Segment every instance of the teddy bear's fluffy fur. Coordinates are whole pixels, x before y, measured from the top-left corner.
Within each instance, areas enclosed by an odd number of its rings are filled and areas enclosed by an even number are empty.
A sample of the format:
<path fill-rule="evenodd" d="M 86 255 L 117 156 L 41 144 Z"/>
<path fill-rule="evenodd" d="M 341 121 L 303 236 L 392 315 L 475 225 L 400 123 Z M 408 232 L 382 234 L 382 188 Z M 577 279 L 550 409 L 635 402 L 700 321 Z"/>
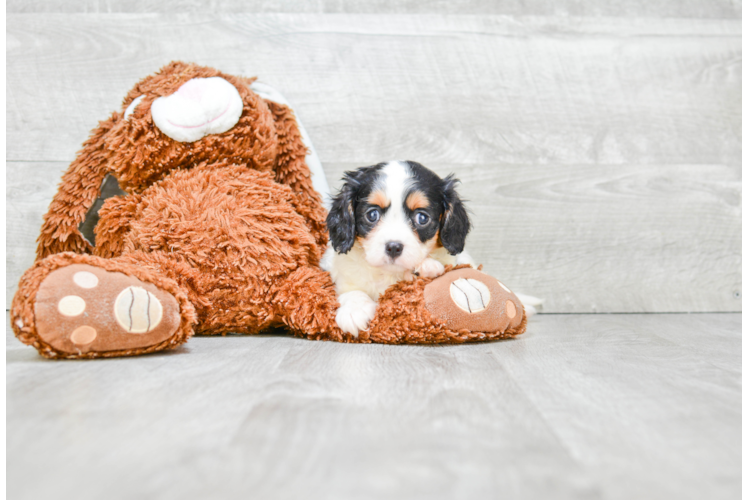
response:
<path fill-rule="evenodd" d="M 23 275 L 12 305 L 11 322 L 18 338 L 48 357 L 69 358 L 134 355 L 175 347 L 194 334 L 257 333 L 274 326 L 283 326 L 301 337 L 341 341 L 403 343 L 462 342 L 512 336 L 524 332 L 524 314 L 503 331 L 483 332 L 449 328 L 426 309 L 423 291 L 431 280 L 418 279 L 393 286 L 381 299 L 377 314 L 369 329 L 356 338 L 342 332 L 334 323 L 338 303 L 330 276 L 317 266 L 327 243 L 324 208 L 317 192 L 313 189 L 304 146 L 292 111 L 286 106 L 261 98 L 249 88 L 254 79 L 231 76 L 206 67 L 176 62 L 138 83 L 126 96 L 122 108 L 100 123 L 66 172 L 42 225 L 35 265 Z M 119 349 L 115 335 L 98 347 L 60 348 L 36 330 L 36 295 L 44 280 L 56 270 L 75 264 L 82 264 L 132 277 L 173 295 L 179 305 L 179 327 L 167 340 L 135 348 Z M 188 143 L 173 141 L 154 126 L 149 107 L 156 98 L 172 94 L 190 79 L 220 76 L 238 88 L 245 109 L 233 129 Z M 126 195 L 107 199 L 100 210 L 94 247 L 80 234 L 79 227 L 98 195 L 106 174 L 115 175 Z M 125 119 L 124 110 L 138 96 L 145 96 L 132 115 Z"/>

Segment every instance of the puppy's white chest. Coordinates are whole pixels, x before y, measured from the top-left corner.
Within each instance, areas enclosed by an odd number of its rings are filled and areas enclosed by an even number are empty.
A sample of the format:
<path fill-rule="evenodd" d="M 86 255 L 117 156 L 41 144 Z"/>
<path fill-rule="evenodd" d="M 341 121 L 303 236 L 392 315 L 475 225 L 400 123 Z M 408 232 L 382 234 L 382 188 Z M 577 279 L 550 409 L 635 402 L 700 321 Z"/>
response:
<path fill-rule="evenodd" d="M 355 246 L 348 254 L 335 254 L 331 256 L 332 260 L 330 271 L 338 295 L 357 290 L 365 293 L 375 301 L 390 286 L 405 278 L 405 271 L 399 271 L 391 272 L 387 270 L 371 266 L 367 263 L 360 247 Z"/>

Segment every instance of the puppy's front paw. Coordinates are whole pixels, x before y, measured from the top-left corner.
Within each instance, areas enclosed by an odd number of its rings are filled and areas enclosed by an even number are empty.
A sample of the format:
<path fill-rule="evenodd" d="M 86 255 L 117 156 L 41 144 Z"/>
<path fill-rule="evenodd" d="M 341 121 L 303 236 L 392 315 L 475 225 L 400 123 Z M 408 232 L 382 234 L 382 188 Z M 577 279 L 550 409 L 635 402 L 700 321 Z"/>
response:
<path fill-rule="evenodd" d="M 436 260 L 431 258 L 426 258 L 417 270 L 418 274 L 422 277 L 427 278 L 434 278 L 444 274 L 445 270 L 444 265 Z"/>
<path fill-rule="evenodd" d="M 337 311 L 336 318 L 336 322 L 339 328 L 345 332 L 357 337 L 360 330 L 366 330 L 370 321 L 375 316 L 377 303 L 362 291 L 351 291 L 338 296 L 338 300 L 341 305 Z"/>

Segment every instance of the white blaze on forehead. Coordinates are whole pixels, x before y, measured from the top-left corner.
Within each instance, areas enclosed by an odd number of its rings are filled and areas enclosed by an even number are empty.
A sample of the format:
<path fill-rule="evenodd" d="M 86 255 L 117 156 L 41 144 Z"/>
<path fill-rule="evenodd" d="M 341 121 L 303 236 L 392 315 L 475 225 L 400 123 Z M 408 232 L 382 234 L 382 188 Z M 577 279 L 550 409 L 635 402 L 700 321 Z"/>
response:
<path fill-rule="evenodd" d="M 413 270 L 419 266 L 428 255 L 433 248 L 433 244 L 425 244 L 421 242 L 410 223 L 404 208 L 405 196 L 413 182 L 411 169 L 404 162 L 394 161 L 385 165 L 380 171 L 380 175 L 373 189 L 382 189 L 390 203 L 380 221 L 362 243 L 365 251 L 367 261 L 370 265 L 377 266 L 393 265 L 399 268 Z M 385 245 L 389 242 L 399 242 L 403 244 L 403 253 L 392 263 L 385 251 Z"/>
<path fill-rule="evenodd" d="M 380 182 L 391 203 L 391 205 L 387 215 L 394 211 L 407 222 L 403 209 L 403 205 L 405 193 L 413 182 L 411 170 L 405 163 L 398 161 L 394 161 L 388 163 L 381 171 L 382 176 Z"/>
<path fill-rule="evenodd" d="M 208 135 L 226 132 L 238 122 L 243 110 L 243 103 L 237 89 L 225 79 L 218 77 L 194 78 L 185 83 L 174 94 L 156 99 L 150 107 L 154 123 L 165 135 L 179 142 L 194 142 Z"/>

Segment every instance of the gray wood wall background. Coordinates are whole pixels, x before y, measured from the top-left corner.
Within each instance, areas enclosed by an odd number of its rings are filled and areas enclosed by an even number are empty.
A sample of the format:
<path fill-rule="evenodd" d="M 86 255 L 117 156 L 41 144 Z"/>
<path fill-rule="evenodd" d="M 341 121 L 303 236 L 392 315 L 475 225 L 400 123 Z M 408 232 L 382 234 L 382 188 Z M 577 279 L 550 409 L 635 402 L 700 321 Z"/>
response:
<path fill-rule="evenodd" d="M 545 298 L 545 312 L 696 312 L 741 310 L 741 68 L 741 3 L 729 0 L 667 0 L 620 2 L 515 0 L 506 2 L 446 1 L 210 1 L 9 0 L 6 5 L 6 92 L 7 308 L 21 273 L 31 265 L 41 218 L 65 169 L 92 128 L 116 108 L 134 83 L 175 58 L 212 66 L 232 74 L 257 75 L 286 94 L 308 130 L 334 189 L 344 170 L 398 157 L 419 161 L 442 174 L 454 172 L 463 180 L 462 195 L 469 200 L 476 224 L 467 247 L 485 269 L 517 290 Z"/>

